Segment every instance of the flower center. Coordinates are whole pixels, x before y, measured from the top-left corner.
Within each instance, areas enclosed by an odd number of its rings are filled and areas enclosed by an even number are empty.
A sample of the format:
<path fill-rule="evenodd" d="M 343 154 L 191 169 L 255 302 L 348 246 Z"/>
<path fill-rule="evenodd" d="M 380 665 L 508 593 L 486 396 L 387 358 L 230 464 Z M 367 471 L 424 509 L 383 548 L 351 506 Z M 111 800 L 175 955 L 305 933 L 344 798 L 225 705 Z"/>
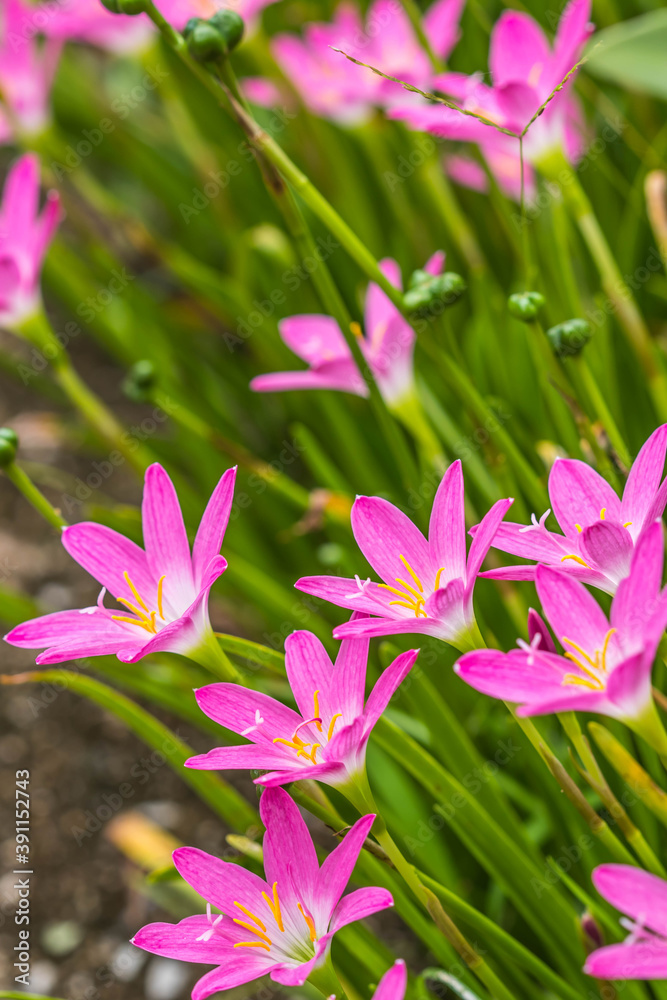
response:
<path fill-rule="evenodd" d="M 280 743 L 295 750 L 297 758 L 304 758 L 313 764 L 317 764 L 316 754 L 322 743 L 305 742 L 299 734 L 299 730 L 306 726 L 314 724 L 319 732 L 323 732 L 322 718 L 320 714 L 319 701 L 319 689 L 313 693 L 314 713 L 313 718 L 301 722 L 296 728 L 290 740 L 279 737 L 273 739 L 273 743 Z M 342 713 L 338 712 L 331 717 L 329 724 L 326 739 L 327 743 L 332 738 L 337 720 L 342 717 Z"/>
<path fill-rule="evenodd" d="M 429 617 L 423 607 L 427 598 L 424 592 L 424 586 L 420 578 L 403 555 L 399 553 L 399 558 L 405 567 L 412 580 L 412 584 L 402 578 L 395 577 L 395 582 L 401 586 L 397 588 L 387 584 L 378 584 L 380 588 L 385 589 L 401 598 L 390 601 L 389 605 L 398 605 L 413 611 L 416 617 Z M 439 589 L 440 577 L 444 570 L 444 566 L 437 570 L 434 588 L 434 592 Z"/>
<path fill-rule="evenodd" d="M 156 620 L 158 615 L 165 622 L 165 617 L 163 607 L 163 587 L 165 575 L 160 577 L 157 587 L 157 610 L 150 610 L 130 577 L 128 572 L 124 571 L 123 575 L 136 603 L 120 596 L 116 600 L 134 613 L 130 616 L 112 615 L 113 620 L 129 623 L 143 629 L 151 634 L 157 634 L 158 630 Z"/>
<path fill-rule="evenodd" d="M 569 554 L 561 557 L 561 562 L 568 560 L 572 560 L 587 568 L 591 568 L 579 555 L 573 554 Z M 607 508 L 602 508 L 600 512 L 600 519 L 605 520 Z M 575 523 L 575 528 L 580 535 L 584 530 L 579 523 Z M 631 526 L 633 522 L 629 521 L 623 524 L 623 527 L 627 529 Z"/>
<path fill-rule="evenodd" d="M 611 627 L 606 634 L 601 650 L 596 650 L 593 658 L 579 645 L 566 637 L 562 637 L 561 641 L 564 646 L 570 646 L 575 652 L 568 651 L 564 654 L 566 658 L 572 661 L 582 672 L 585 676 L 580 676 L 576 674 L 564 674 L 562 685 L 577 685 L 584 686 L 596 691 L 601 691 L 605 689 L 607 668 L 606 663 L 606 656 L 609 642 L 616 629 Z"/>
<path fill-rule="evenodd" d="M 288 941 L 281 937 L 274 941 L 269 935 L 266 923 L 255 913 L 237 901 L 232 904 L 241 911 L 245 919 L 233 917 L 233 922 L 250 932 L 254 936 L 251 940 L 236 942 L 234 948 L 239 947 L 260 948 L 270 953 L 274 945 L 284 953 L 289 952 L 292 958 L 301 961 L 307 961 L 312 958 L 317 935 L 313 918 L 301 902 L 297 902 L 297 907 L 306 925 L 310 946 L 301 938 L 296 938 L 288 933 Z M 282 910 L 276 881 L 272 887 L 272 896 L 262 890 L 261 895 L 273 918 L 281 935 L 286 934 Z"/>

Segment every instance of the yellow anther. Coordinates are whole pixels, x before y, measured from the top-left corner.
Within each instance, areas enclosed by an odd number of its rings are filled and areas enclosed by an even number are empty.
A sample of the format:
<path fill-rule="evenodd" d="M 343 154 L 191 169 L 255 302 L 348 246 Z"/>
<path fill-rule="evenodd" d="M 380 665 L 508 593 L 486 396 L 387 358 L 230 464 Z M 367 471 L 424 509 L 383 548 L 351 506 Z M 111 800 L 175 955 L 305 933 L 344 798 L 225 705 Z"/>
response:
<path fill-rule="evenodd" d="M 611 628 L 607 633 L 604 640 L 601 657 L 601 666 L 603 671 L 606 671 L 606 656 L 609 643 L 612 635 L 617 631 L 615 628 Z"/>
<path fill-rule="evenodd" d="M 284 932 L 284 928 L 277 888 L 277 882 L 274 882 L 272 887 L 273 895 L 273 901 L 266 892 L 262 891 L 262 895 L 270 909 L 276 921 L 281 932 Z"/>
<path fill-rule="evenodd" d="M 593 690 L 604 690 L 604 685 L 599 678 L 591 677 L 591 679 L 582 678 L 572 674 L 566 674 L 563 679 L 563 685 L 578 685 L 587 687 Z"/>
<path fill-rule="evenodd" d="M 148 615 L 149 610 L 140 595 L 137 589 L 131 579 L 127 571 L 124 571 L 123 575 L 135 598 L 137 602 Z"/>
<path fill-rule="evenodd" d="M 314 692 L 313 696 L 314 708 L 314 715 L 316 718 L 320 718 L 319 697 L 319 689 Z M 321 722 L 315 722 L 318 731 L 322 732 L 322 727 Z"/>
<path fill-rule="evenodd" d="M 627 528 L 633 524 L 634 523 L 630 521 L 623 523 L 623 527 Z"/>
<path fill-rule="evenodd" d="M 164 620 L 165 618 L 163 610 L 163 586 L 165 578 L 165 574 L 159 578 L 157 589 L 157 600 L 158 610 L 161 618 Z"/>
<path fill-rule="evenodd" d="M 232 918 L 233 922 L 256 935 L 269 945 L 273 944 L 272 943 L 271 939 L 263 932 L 249 923 L 238 918 Z"/>
<path fill-rule="evenodd" d="M 405 607 L 414 612 L 416 617 L 423 616 L 428 617 L 427 613 L 418 605 L 404 601 L 394 600 L 396 601 L 390 601 L 388 605 L 399 605 Z"/>
<path fill-rule="evenodd" d="M 349 323 L 349 328 L 355 337 L 359 338 L 363 338 L 363 332 L 361 327 L 359 323 L 355 321 Z"/>
<path fill-rule="evenodd" d="M 582 533 L 583 529 L 581 525 L 579 523 L 575 523 L 575 527 L 576 527 L 578 533 Z"/>
<path fill-rule="evenodd" d="M 592 667 L 596 668 L 597 666 L 596 662 L 588 655 L 582 647 L 573 641 L 566 637 L 563 637 L 561 641 L 563 645 L 569 645 L 585 659 Z M 572 657 L 572 654 L 567 653 L 564 655 Z"/>
<path fill-rule="evenodd" d="M 411 594 L 412 594 L 419 603 L 423 603 L 423 593 L 418 591 L 411 585 L 401 578 L 396 578 L 396 582 L 400 584 Z"/>
<path fill-rule="evenodd" d="M 299 910 L 302 914 L 307 925 L 309 930 L 310 938 L 311 942 L 315 942 L 316 938 L 316 931 L 312 917 L 305 913 L 305 912 L 300 902 L 297 905 Z"/>
<path fill-rule="evenodd" d="M 242 904 L 236 901 L 234 901 L 233 905 L 237 906 L 241 911 L 253 921 L 254 921 L 261 930 L 265 932 L 266 930 L 266 926 L 260 918 Z"/>
<path fill-rule="evenodd" d="M 600 519 L 603 520 L 605 519 L 606 512 L 607 508 L 602 508 L 600 512 Z"/>
<path fill-rule="evenodd" d="M 253 941 L 251 942 L 236 942 L 232 947 L 240 947 L 261 948 L 270 953 L 270 947 L 266 944 L 260 941 Z"/>
<path fill-rule="evenodd" d="M 413 579 L 420 592 L 423 593 L 423 586 L 422 582 L 418 576 L 412 568 L 405 557 L 401 554 L 399 554 L 399 558 Z"/>
<path fill-rule="evenodd" d="M 289 740 L 282 738 L 274 738 L 272 742 L 275 743 L 281 743 L 289 747 L 298 751 L 304 748 L 303 747 L 308 745 L 303 742 L 300 738 L 298 743 L 294 740 Z"/>
<path fill-rule="evenodd" d="M 118 598 L 118 603 L 122 604 L 139 617 L 144 622 L 148 624 L 150 623 L 150 619 L 146 612 L 139 608 L 128 600 L 123 598 Z"/>
<path fill-rule="evenodd" d="M 134 618 L 122 616 L 112 616 L 112 620 L 114 620 L 128 623 L 142 628 L 151 634 L 155 634 L 156 630 L 151 624 Z"/>
<path fill-rule="evenodd" d="M 444 572 L 445 567 L 442 567 L 438 569 L 435 580 L 434 591 L 439 590 L 441 574 Z"/>
<path fill-rule="evenodd" d="M 336 722 L 338 718 L 342 717 L 342 713 L 336 713 L 332 718 L 329 725 L 327 736 L 327 740 L 331 740 Z"/>
<path fill-rule="evenodd" d="M 578 563 L 586 568 L 590 568 L 586 562 L 579 556 L 574 554 L 569 554 L 561 557 L 561 562 L 565 561 L 569 559 L 574 561 Z"/>

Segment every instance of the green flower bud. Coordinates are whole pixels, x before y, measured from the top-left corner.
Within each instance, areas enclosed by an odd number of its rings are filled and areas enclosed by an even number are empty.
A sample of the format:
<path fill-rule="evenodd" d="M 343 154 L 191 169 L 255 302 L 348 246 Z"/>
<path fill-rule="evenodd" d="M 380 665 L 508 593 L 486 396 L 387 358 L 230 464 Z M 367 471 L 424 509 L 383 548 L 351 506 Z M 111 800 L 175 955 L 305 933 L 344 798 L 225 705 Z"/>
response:
<path fill-rule="evenodd" d="M 241 16 L 233 10 L 223 8 L 215 13 L 210 19 L 210 23 L 214 25 L 223 38 L 226 44 L 228 52 L 232 51 L 241 41 L 245 30 L 245 25 Z"/>
<path fill-rule="evenodd" d="M 145 0 L 101 0 L 101 2 L 106 9 L 113 13 L 119 14 L 134 15 L 145 13 L 146 9 Z"/>
<path fill-rule="evenodd" d="M 404 302 L 406 309 L 410 315 L 416 318 L 423 318 L 438 315 L 448 306 L 456 302 L 466 289 L 466 284 L 463 278 L 454 272 L 446 272 L 441 275 L 434 276 L 418 269 L 411 275 L 408 285 L 408 290 L 404 296 Z"/>
<path fill-rule="evenodd" d="M 156 374 L 154 364 L 149 360 L 141 360 L 131 368 L 122 384 L 122 390 L 127 397 L 136 402 L 143 402 L 148 398 L 150 391 L 154 386 L 156 381 Z"/>
<path fill-rule="evenodd" d="M 15 461 L 18 444 L 18 437 L 15 431 L 6 427 L 0 429 L 0 468 L 6 468 Z"/>
<path fill-rule="evenodd" d="M 226 57 L 241 40 L 244 30 L 244 23 L 241 17 L 233 11 L 224 9 L 219 11 L 209 19 L 191 18 L 184 28 L 183 35 L 186 41 L 191 55 L 200 62 L 212 62 Z"/>
<path fill-rule="evenodd" d="M 592 335 L 590 325 L 585 319 L 574 318 L 549 329 L 546 334 L 556 355 L 560 358 L 575 356 L 581 351 Z"/>
<path fill-rule="evenodd" d="M 541 293 L 534 291 L 529 292 L 517 293 L 510 296 L 508 300 L 508 308 L 510 315 L 519 320 L 526 322 L 530 322 L 535 319 L 539 311 L 546 301 Z"/>

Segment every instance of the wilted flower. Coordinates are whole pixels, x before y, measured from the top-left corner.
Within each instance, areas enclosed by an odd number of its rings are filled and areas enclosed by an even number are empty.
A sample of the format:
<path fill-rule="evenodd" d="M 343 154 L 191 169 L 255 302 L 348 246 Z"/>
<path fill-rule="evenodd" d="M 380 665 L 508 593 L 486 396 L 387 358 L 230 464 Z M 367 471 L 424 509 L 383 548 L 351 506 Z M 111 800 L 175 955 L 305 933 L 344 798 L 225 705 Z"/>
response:
<path fill-rule="evenodd" d="M 262 392 L 307 389 L 334 389 L 368 397 L 369 390 L 338 324 L 333 318 L 322 315 L 302 315 L 286 318 L 279 323 L 280 335 L 288 347 L 310 366 L 307 370 L 260 375 L 252 380 L 251 389 Z M 396 409 L 415 395 L 413 361 L 415 339 L 414 330 L 380 287 L 371 282 L 367 289 L 364 312 L 364 332 L 355 326 L 359 345 L 381 393 L 390 408 Z M 399 265 L 391 258 L 380 262 L 382 271 L 395 287 L 401 288 L 401 275 Z M 445 254 L 437 251 L 426 264 L 423 270 L 432 275 L 439 275 L 444 268 Z"/>
<path fill-rule="evenodd" d="M 0 325 L 9 329 L 15 329 L 38 312 L 41 304 L 40 281 L 42 262 L 60 219 L 60 201 L 57 192 L 49 191 L 43 212 L 39 213 L 40 182 L 38 158 L 31 153 L 20 158 L 10 169 L 5 185 L 0 210 Z"/>
<path fill-rule="evenodd" d="M 633 553 L 629 575 L 619 584 L 608 618 L 585 586 L 558 569 L 538 565 L 535 578 L 537 590 L 545 615 L 565 652 L 559 656 L 544 623 L 533 616 L 530 632 L 530 644 L 521 641 L 520 648 L 507 653 L 492 649 L 480 649 L 465 654 L 454 667 L 459 676 L 478 691 L 519 705 L 518 714 L 526 716 L 574 710 L 597 712 L 622 720 L 663 754 L 667 749 L 667 738 L 657 715 L 651 693 L 651 671 L 657 648 L 667 625 L 667 589 L 661 591 L 664 551 L 661 523 L 656 522 L 644 531 Z"/>
<path fill-rule="evenodd" d="M 645 442 L 630 470 L 621 500 L 610 485 L 585 462 L 558 458 L 549 473 L 549 494 L 554 514 L 564 534 L 549 531 L 544 523 L 551 509 L 528 525 L 506 522 L 500 525 L 492 546 L 508 553 L 558 567 L 577 579 L 613 594 L 621 580 L 628 574 L 633 551 L 644 528 L 662 516 L 667 500 L 667 478 L 662 479 L 667 443 L 667 425 L 662 425 Z M 502 567 L 482 574 L 488 578 L 521 580 L 535 579 L 536 565 Z"/>
<path fill-rule="evenodd" d="M 194 848 L 185 847 L 174 851 L 174 862 L 181 876 L 207 901 L 207 914 L 188 917 L 177 924 L 153 923 L 141 929 L 132 943 L 150 952 L 175 959 L 218 966 L 199 980 L 192 993 L 193 1000 L 201 1000 L 219 991 L 237 987 L 269 973 L 272 980 L 286 986 L 300 986 L 326 961 L 334 933 L 342 927 L 393 905 L 391 894 L 383 888 L 362 888 L 342 896 L 375 816 L 367 815 L 358 820 L 320 867 L 310 833 L 293 800 L 280 788 L 265 790 L 260 801 L 260 814 L 266 829 L 263 845 L 265 880 L 232 862 L 226 862 Z M 211 905 L 221 912 L 214 917 Z"/>
<path fill-rule="evenodd" d="M 349 785 L 365 772 L 366 748 L 372 729 L 417 658 L 418 649 L 401 654 L 383 672 L 365 704 L 365 686 L 368 651 L 368 639 L 343 640 L 334 665 L 317 637 L 306 631 L 297 631 L 288 636 L 285 645 L 287 674 L 298 708 L 298 713 L 268 695 L 229 683 L 212 684 L 196 691 L 197 702 L 205 714 L 224 727 L 250 740 L 249 744 L 217 748 L 188 760 L 187 766 L 202 769 L 220 770 L 230 768 L 267 769 L 271 772 L 256 779 L 258 783 L 269 786 L 283 784 L 300 779 L 316 779 L 335 786 Z"/>
<path fill-rule="evenodd" d="M 333 637 L 378 636 L 402 633 L 423 633 L 443 639 L 458 648 L 470 648 L 476 645 L 473 590 L 477 575 L 503 517 L 513 502 L 510 498 L 497 501 L 482 521 L 467 557 L 464 509 L 464 487 L 461 463 L 459 459 L 450 466 L 441 482 L 434 500 L 430 519 L 428 540 L 404 513 L 387 501 L 376 497 L 357 497 L 351 512 L 352 527 L 356 541 L 367 560 L 384 582 L 378 584 L 369 579 L 319 576 L 302 578 L 295 584 L 298 589 L 343 607 L 364 612 L 374 617 L 355 619 L 336 628 Z"/>
<path fill-rule="evenodd" d="M 489 64 L 492 86 L 483 82 L 480 74 L 445 73 L 431 79 L 431 88 L 442 92 L 468 111 L 472 111 L 517 134 L 523 130 L 537 111 L 577 62 L 584 44 L 591 32 L 591 0 L 572 0 L 563 11 L 552 48 L 538 24 L 527 13 L 505 10 L 493 28 L 490 41 Z M 391 116 L 405 120 L 410 126 L 445 138 L 477 143 L 499 184 L 511 197 L 518 198 L 521 186 L 520 158 L 518 141 L 471 116 L 466 116 L 441 104 L 420 103 L 391 109 Z M 582 156 L 585 146 L 583 116 L 578 102 L 572 93 L 571 78 L 531 126 L 524 139 L 523 150 L 527 164 L 538 165 L 556 151 L 574 164 Z M 524 172 L 528 193 L 533 189 L 533 175 L 529 165 Z M 470 186 L 479 187 L 479 170 L 470 167 Z M 466 173 L 458 162 L 458 179 L 466 182 Z"/>
<path fill-rule="evenodd" d="M 365 68 L 352 65 L 336 48 L 391 75 L 422 88 L 426 86 L 432 71 L 428 58 L 417 38 L 402 4 L 396 0 L 375 0 L 368 11 L 365 26 L 356 5 L 341 3 L 331 23 L 310 23 L 304 30 L 303 40 L 291 34 L 278 35 L 273 42 L 272 49 L 276 61 L 298 91 L 307 107 L 315 114 L 349 125 L 364 123 L 375 107 L 407 100 L 406 92 L 398 85 L 383 79 Z M 443 58 L 447 57 L 458 39 L 458 23 L 465 0 L 437 0 L 424 15 L 424 29 L 435 52 Z"/>
<path fill-rule="evenodd" d="M 630 934 L 623 943 L 609 945 L 593 951 L 586 960 L 584 971 L 597 979 L 627 980 L 667 980 L 667 881 L 631 865 L 606 864 L 598 867 L 592 872 L 592 880 L 599 893 L 614 907 L 627 915 L 620 923 Z"/>
<path fill-rule="evenodd" d="M 10 644 L 24 648 L 48 648 L 36 658 L 37 664 L 49 664 L 82 657 L 115 653 L 122 662 L 135 662 L 150 653 L 166 650 L 207 660 L 207 650 L 215 644 L 208 614 L 208 595 L 213 584 L 228 566 L 226 560 L 219 554 L 231 510 L 236 469 L 227 470 L 213 492 L 199 526 L 191 552 L 176 492 L 168 475 L 158 463 L 147 469 L 142 509 L 144 549 L 112 529 L 90 521 L 64 528 L 61 541 L 70 555 L 104 586 L 96 606 L 50 614 L 18 625 L 5 638 Z M 122 607 L 116 610 L 105 608 L 104 597 L 107 589 Z"/>

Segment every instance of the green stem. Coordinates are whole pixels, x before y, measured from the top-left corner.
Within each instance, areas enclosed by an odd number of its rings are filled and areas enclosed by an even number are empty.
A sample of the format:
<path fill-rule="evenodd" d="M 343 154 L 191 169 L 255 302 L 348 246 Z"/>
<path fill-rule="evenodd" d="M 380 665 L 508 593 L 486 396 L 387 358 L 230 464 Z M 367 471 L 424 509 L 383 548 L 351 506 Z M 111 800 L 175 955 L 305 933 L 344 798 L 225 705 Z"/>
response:
<path fill-rule="evenodd" d="M 12 461 L 3 471 L 7 477 L 15 486 L 24 497 L 45 519 L 51 525 L 58 530 L 67 527 L 67 523 L 58 510 L 55 509 L 41 492 L 32 482 L 24 470 Z"/>
<path fill-rule="evenodd" d="M 330 954 L 324 964 L 314 969 L 310 974 L 308 981 L 326 998 L 333 996 L 338 1000 L 347 1000 L 346 994 L 334 969 Z"/>
<path fill-rule="evenodd" d="M 15 331 L 35 346 L 51 364 L 55 379 L 69 400 L 98 435 L 123 456 L 141 476 L 152 460 L 150 453 L 127 433 L 108 408 L 83 382 L 73 367 L 68 354 L 57 338 L 43 310 L 41 310 L 22 323 Z"/>
<path fill-rule="evenodd" d="M 188 657 L 224 681 L 237 683 L 241 685 L 246 684 L 245 679 L 223 650 L 212 631 L 197 649 L 188 652 Z"/>
<path fill-rule="evenodd" d="M 629 468 L 632 463 L 632 457 L 629 450 L 605 400 L 604 395 L 597 383 L 585 358 L 581 355 L 573 360 L 573 366 L 580 378 L 581 384 L 590 401 L 597 416 L 604 428 L 611 444 L 623 465 Z"/>

